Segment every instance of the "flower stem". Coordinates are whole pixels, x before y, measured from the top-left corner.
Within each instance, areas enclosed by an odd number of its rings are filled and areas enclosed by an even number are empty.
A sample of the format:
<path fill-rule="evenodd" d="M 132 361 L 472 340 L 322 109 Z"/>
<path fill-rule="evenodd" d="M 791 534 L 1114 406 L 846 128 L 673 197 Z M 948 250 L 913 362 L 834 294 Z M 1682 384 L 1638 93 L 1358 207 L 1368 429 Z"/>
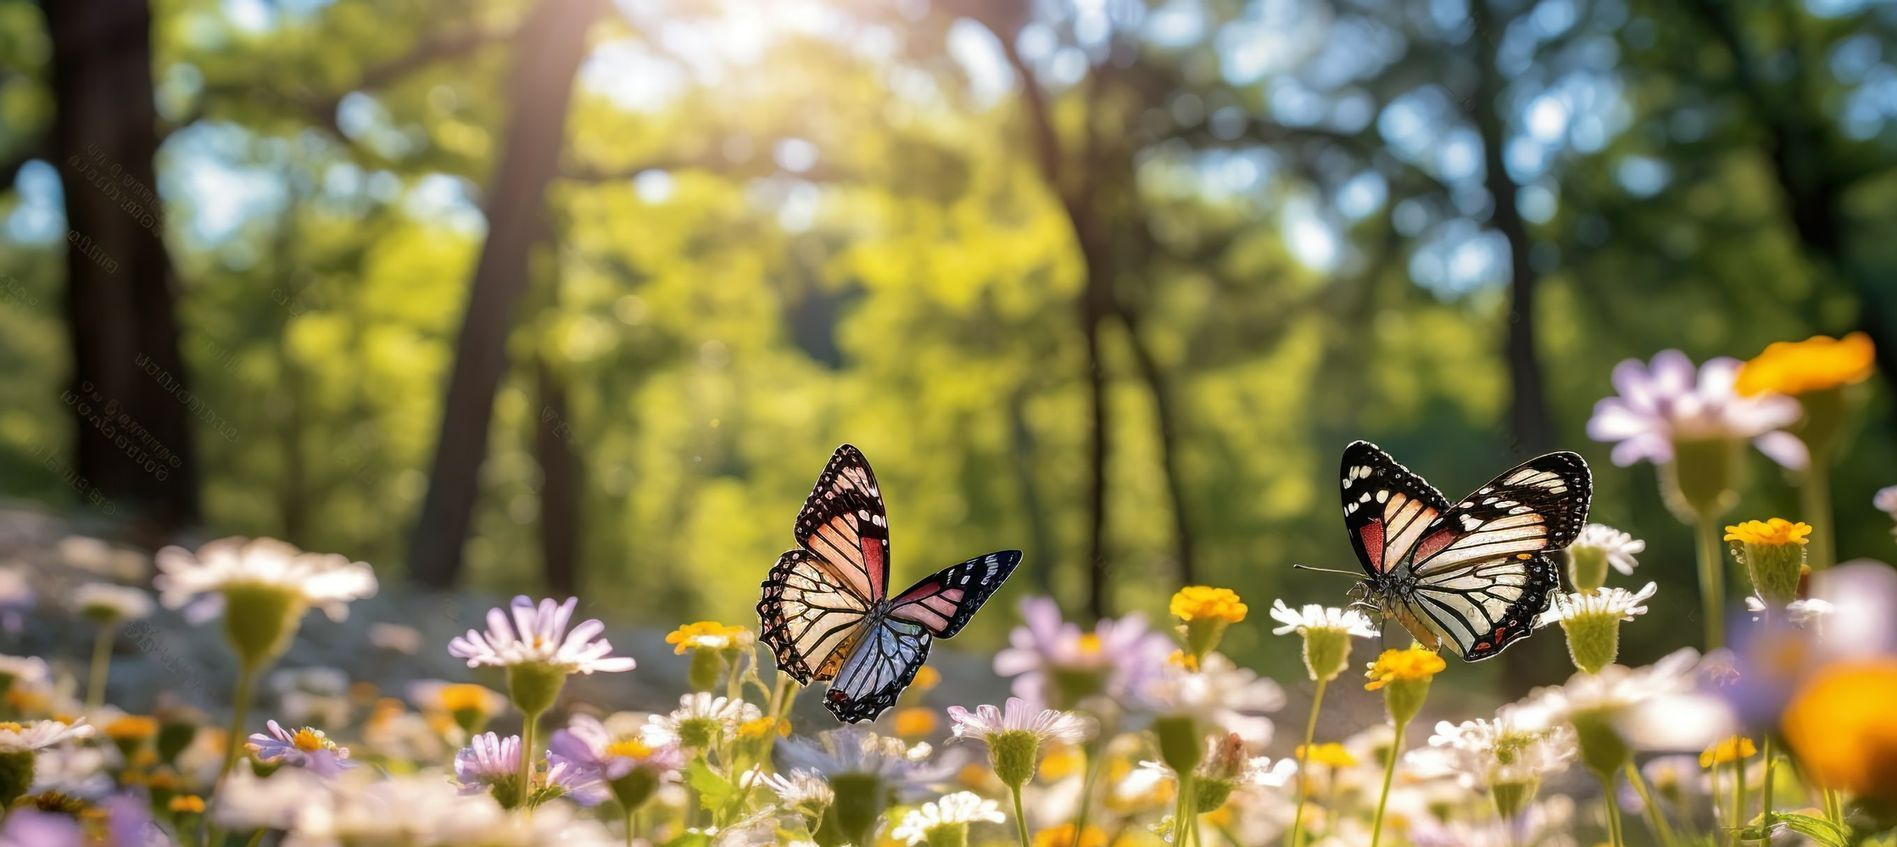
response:
<path fill-rule="evenodd" d="M 1762 752 L 1764 769 L 1761 790 L 1761 814 L 1762 828 L 1769 830 L 1774 802 L 1774 753 L 1771 734 L 1768 732 L 1763 734 L 1760 747 Z"/>
<path fill-rule="evenodd" d="M 1841 827 L 1845 826 L 1845 818 L 1842 799 L 1836 789 L 1826 788 L 1821 791 L 1827 819 L 1834 824 Z"/>
<path fill-rule="evenodd" d="M 116 626 L 112 623 L 105 623 L 100 626 L 96 636 L 90 664 L 86 704 L 87 712 L 95 712 L 105 704 L 105 693 L 112 653 L 112 648 Z"/>
<path fill-rule="evenodd" d="M 1016 828 L 1020 847 L 1031 847 L 1023 806 L 1021 785 L 1010 786 L 1012 795 Z"/>
<path fill-rule="evenodd" d="M 636 834 L 636 819 L 637 809 L 627 807 L 625 817 L 626 832 L 625 841 L 626 847 L 634 847 Z"/>
<path fill-rule="evenodd" d="M 534 794 L 532 782 L 535 756 L 534 747 L 541 712 L 524 713 L 521 739 L 520 762 L 518 766 L 518 777 L 523 803 Z"/>
<path fill-rule="evenodd" d="M 269 830 L 265 829 L 258 829 L 247 842 L 247 847 L 259 847 Z"/>
<path fill-rule="evenodd" d="M 1612 772 L 1597 774 L 1603 788 L 1603 804 L 1605 809 L 1611 847 L 1625 847 L 1625 839 L 1620 815 L 1615 796 L 1614 779 Z"/>
<path fill-rule="evenodd" d="M 1190 810 L 1195 788 L 1193 784 L 1193 778 L 1190 772 L 1178 774 L 1178 789 L 1171 841 L 1172 847 L 1186 847 L 1192 831 L 1190 821 L 1194 816 Z M 1082 836 L 1080 833 L 1076 833 L 1076 844 Z"/>
<path fill-rule="evenodd" d="M 1699 580 L 1707 650 L 1720 649 L 1723 645 L 1724 587 L 1724 550 L 1720 539 L 1721 535 L 1717 517 L 1701 516 L 1697 523 L 1697 545 Z"/>
<path fill-rule="evenodd" d="M 1741 756 L 1736 756 L 1733 763 L 1734 773 L 1734 781 L 1732 793 L 1732 814 L 1730 843 L 1736 846 L 1741 842 L 1740 833 L 1744 827 L 1746 806 L 1745 799 L 1745 759 Z"/>
<path fill-rule="evenodd" d="M 1806 551 L 1808 563 L 1813 571 L 1824 570 L 1835 563 L 1835 540 L 1833 530 L 1833 515 L 1828 468 L 1828 456 L 1813 455 L 1810 467 L 1804 473 L 1799 493 L 1804 518 L 1813 528 Z"/>
<path fill-rule="evenodd" d="M 1386 761 L 1386 766 L 1372 825 L 1373 831 L 1371 847 L 1376 847 L 1380 844 L 1388 798 L 1392 784 L 1396 763 L 1402 749 L 1408 721 L 1397 722 L 1395 736 Z"/>
<path fill-rule="evenodd" d="M 1083 749 L 1087 757 L 1087 769 L 1083 783 L 1081 796 L 1074 826 L 1077 840 L 1082 836 L 1089 821 L 1093 800 L 1106 758 L 1106 733 L 1102 732 L 1098 739 L 1089 741 Z"/>
<path fill-rule="evenodd" d="M 234 767 L 245 740 L 244 730 L 253 693 L 257 668 L 252 663 L 242 663 L 240 667 L 233 695 L 232 716 L 226 743 L 226 753 L 215 785 L 220 788 Z"/>
<path fill-rule="evenodd" d="M 1302 820 L 1309 793 L 1308 766 L 1309 753 L 1314 742 L 1315 728 L 1329 679 L 1318 679 L 1316 685 L 1303 743 L 1298 749 L 1296 777 L 1298 781 L 1298 798 L 1292 826 L 1289 832 L 1290 847 L 1299 847 L 1303 839 Z"/>
<path fill-rule="evenodd" d="M 1642 801 L 1649 825 L 1658 841 L 1662 847 L 1671 847 L 1677 842 L 1677 837 L 1653 793 L 1636 766 L 1630 761 L 1624 771 L 1632 786 Z"/>

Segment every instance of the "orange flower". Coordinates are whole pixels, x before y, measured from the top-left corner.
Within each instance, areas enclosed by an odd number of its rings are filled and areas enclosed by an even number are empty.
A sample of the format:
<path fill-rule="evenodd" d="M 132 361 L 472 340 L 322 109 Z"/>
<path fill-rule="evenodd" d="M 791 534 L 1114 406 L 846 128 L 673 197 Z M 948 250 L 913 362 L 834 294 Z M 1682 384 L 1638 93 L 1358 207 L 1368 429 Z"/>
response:
<path fill-rule="evenodd" d="M 1781 728 L 1789 745 L 1817 784 L 1888 803 L 1897 803 L 1897 713 L 1889 705 L 1897 700 L 1897 660 L 1884 659 L 1831 666 L 1815 675 L 1794 698 L 1781 717 Z"/>
<path fill-rule="evenodd" d="M 1769 393 L 1796 395 L 1835 388 L 1864 381 L 1874 372 L 1875 347 L 1868 335 L 1858 331 L 1838 340 L 1821 335 L 1797 342 L 1777 342 L 1743 365 L 1736 378 L 1735 389 L 1741 395 L 1755 395 Z"/>

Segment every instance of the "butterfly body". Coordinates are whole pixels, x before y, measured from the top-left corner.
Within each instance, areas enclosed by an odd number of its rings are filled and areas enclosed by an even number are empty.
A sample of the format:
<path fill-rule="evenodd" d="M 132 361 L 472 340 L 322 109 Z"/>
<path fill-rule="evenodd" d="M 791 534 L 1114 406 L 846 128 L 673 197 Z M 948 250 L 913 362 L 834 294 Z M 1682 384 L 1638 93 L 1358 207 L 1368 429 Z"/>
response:
<path fill-rule="evenodd" d="M 892 597 L 888 595 L 889 542 L 886 512 L 876 480 L 861 452 L 847 444 L 837 449 L 809 496 L 793 530 L 799 546 L 781 555 L 762 585 L 760 639 L 771 647 L 778 668 L 803 684 L 829 681 L 824 703 L 841 721 L 872 720 L 895 701 L 926 660 L 933 639 L 956 635 L 1020 562 L 1019 551 L 992 552 L 940 571 Z"/>
<path fill-rule="evenodd" d="M 1359 441 L 1347 446 L 1342 461 L 1342 488 L 1346 525 L 1366 576 L 1361 588 L 1384 616 L 1398 620 L 1424 646 L 1444 645 L 1471 662 L 1495 656 L 1529 633 L 1560 581 L 1552 554 L 1572 541 L 1586 519 L 1592 481 L 1585 462 L 1576 453 L 1548 453 L 1507 471 L 1456 504 L 1374 445 Z"/>

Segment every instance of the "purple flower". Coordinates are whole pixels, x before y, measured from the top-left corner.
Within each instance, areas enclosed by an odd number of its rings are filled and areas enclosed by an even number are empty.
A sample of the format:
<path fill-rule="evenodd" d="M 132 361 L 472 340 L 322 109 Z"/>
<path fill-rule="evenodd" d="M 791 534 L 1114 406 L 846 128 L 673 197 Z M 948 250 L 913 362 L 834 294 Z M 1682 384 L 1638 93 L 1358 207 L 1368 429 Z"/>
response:
<path fill-rule="evenodd" d="M 259 761 L 303 768 L 322 777 L 334 777 L 355 763 L 348 761 L 350 751 L 328 739 L 321 730 L 305 727 L 290 732 L 273 720 L 267 723 L 268 733 L 256 733 L 251 735 L 246 746 Z"/>
<path fill-rule="evenodd" d="M 545 776 L 532 796 L 524 798 L 519 790 L 519 770 L 521 766 L 522 742 L 518 735 L 502 737 L 491 731 L 474 736 L 467 747 L 457 752 L 454 763 L 455 781 L 462 795 L 473 795 L 491 790 L 504 807 L 512 808 L 524 800 L 536 804 L 548 796 L 564 796 L 586 806 L 595 805 L 605 799 L 606 793 L 596 773 L 556 755 L 549 755 Z M 558 792 L 550 795 L 541 792 Z"/>
<path fill-rule="evenodd" d="M 540 664 L 562 669 L 568 673 L 621 672 L 632 670 L 636 664 L 633 658 L 612 656 L 612 644 L 602 636 L 605 626 L 598 619 L 588 619 L 569 629 L 569 624 L 579 601 L 575 597 L 558 604 L 551 599 L 542 599 L 537 605 L 527 596 L 516 596 L 507 611 L 498 608 L 488 611 L 486 633 L 471 629 L 464 635 L 451 640 L 449 653 L 465 660 L 470 668 L 483 666 L 508 667 L 526 664 Z"/>
<path fill-rule="evenodd" d="M 84 847 L 83 833 L 76 821 L 67 816 L 22 809 L 7 815 L 4 828 L 0 830 L 0 847 Z"/>
<path fill-rule="evenodd" d="M 1620 362 L 1613 371 L 1613 383 L 1618 394 L 1599 400 L 1588 424 L 1588 435 L 1598 441 L 1616 443 L 1610 457 L 1616 465 L 1629 466 L 1644 460 L 1663 464 L 1673 461 L 1675 444 L 1682 439 L 1749 439 L 1770 458 L 1787 468 L 1802 469 L 1810 459 L 1802 441 L 1781 429 L 1798 421 L 1803 414 L 1797 400 L 1780 395 L 1739 396 L 1733 386 L 1742 363 L 1732 358 L 1715 358 L 1696 368 L 1690 359 L 1679 350 L 1666 350 L 1656 354 L 1650 364 L 1631 359 Z"/>
<path fill-rule="evenodd" d="M 1073 708 L 1086 701 L 1102 698 L 1127 706 L 1143 697 L 1154 680 L 1160 675 L 1173 648 L 1171 640 L 1150 628 L 1142 617 L 1134 615 L 1100 621 L 1090 633 L 1063 619 L 1057 603 L 1050 598 L 1042 597 L 1025 599 L 1021 607 L 1025 625 L 1011 631 L 1010 646 L 996 654 L 994 667 L 997 674 L 1014 677 L 1013 694 L 1039 708 Z"/>
<path fill-rule="evenodd" d="M 652 743 L 639 736 L 616 736 L 597 719 L 587 715 L 576 715 L 566 728 L 555 732 L 550 745 L 550 760 L 568 764 L 597 778 L 609 781 L 623 778 L 637 768 L 646 768 L 665 778 L 675 775 L 685 764 L 685 755 L 675 743 Z"/>

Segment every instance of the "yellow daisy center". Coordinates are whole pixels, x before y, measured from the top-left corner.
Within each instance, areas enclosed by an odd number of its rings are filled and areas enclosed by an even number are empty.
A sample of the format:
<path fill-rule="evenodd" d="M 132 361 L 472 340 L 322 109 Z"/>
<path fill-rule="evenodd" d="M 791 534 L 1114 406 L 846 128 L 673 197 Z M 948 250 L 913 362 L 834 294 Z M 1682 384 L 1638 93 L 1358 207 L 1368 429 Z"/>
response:
<path fill-rule="evenodd" d="M 650 756 L 653 752 L 653 748 L 637 738 L 630 738 L 615 741 L 608 745 L 606 752 L 608 756 L 617 758 L 642 759 Z"/>
<path fill-rule="evenodd" d="M 307 727 L 297 731 L 292 738 L 292 744 L 299 750 L 306 752 L 312 752 L 324 749 L 327 745 L 326 738 L 319 732 Z"/>

